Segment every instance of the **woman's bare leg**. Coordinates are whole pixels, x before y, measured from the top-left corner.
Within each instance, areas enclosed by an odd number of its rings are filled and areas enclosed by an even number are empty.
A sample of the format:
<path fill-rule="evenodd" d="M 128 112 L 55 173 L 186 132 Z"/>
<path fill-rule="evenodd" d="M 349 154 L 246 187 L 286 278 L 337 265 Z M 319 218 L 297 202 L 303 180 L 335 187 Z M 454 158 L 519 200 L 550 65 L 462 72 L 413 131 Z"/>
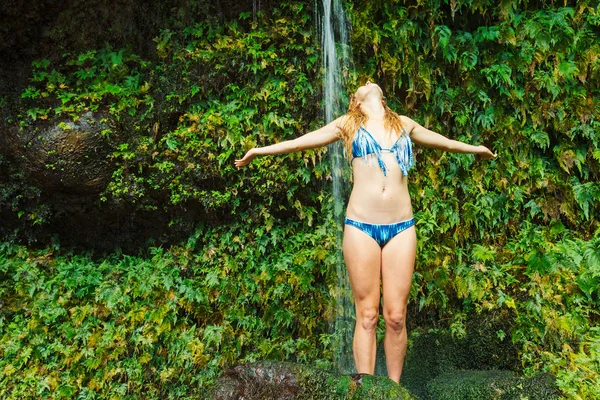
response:
<path fill-rule="evenodd" d="M 356 312 L 356 323 L 353 341 L 353 350 L 356 369 L 358 373 L 374 374 L 376 350 L 376 329 L 379 315 L 380 293 L 381 250 L 377 242 L 368 235 L 355 227 L 346 225 L 344 230 L 343 253 L 354 297 Z"/>
<path fill-rule="evenodd" d="M 407 333 L 405 328 L 407 304 L 411 285 L 416 253 L 416 235 L 414 225 L 391 239 L 382 249 L 382 275 L 383 297 L 383 310 L 386 329 L 384 344 L 388 374 L 389 378 L 399 383 L 406 351 L 407 341 Z"/>

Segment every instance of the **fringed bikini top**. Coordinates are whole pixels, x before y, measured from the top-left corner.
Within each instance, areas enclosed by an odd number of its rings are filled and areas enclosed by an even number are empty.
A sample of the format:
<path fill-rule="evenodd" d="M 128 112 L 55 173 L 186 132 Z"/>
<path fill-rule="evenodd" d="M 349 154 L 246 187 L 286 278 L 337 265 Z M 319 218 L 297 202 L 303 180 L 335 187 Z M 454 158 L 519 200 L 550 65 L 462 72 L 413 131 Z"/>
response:
<path fill-rule="evenodd" d="M 372 135 L 364 128 L 360 126 L 354 138 L 352 145 L 352 159 L 362 156 L 364 160 L 371 159 L 368 156 L 374 153 L 378 161 L 379 166 L 383 170 L 384 176 L 387 176 L 387 167 L 382 159 L 381 152 L 386 151 L 394 153 L 396 159 L 404 176 L 408 176 L 408 172 L 414 165 L 414 160 L 412 150 L 412 142 L 406 131 L 402 128 L 403 133 L 390 148 L 382 148 Z"/>

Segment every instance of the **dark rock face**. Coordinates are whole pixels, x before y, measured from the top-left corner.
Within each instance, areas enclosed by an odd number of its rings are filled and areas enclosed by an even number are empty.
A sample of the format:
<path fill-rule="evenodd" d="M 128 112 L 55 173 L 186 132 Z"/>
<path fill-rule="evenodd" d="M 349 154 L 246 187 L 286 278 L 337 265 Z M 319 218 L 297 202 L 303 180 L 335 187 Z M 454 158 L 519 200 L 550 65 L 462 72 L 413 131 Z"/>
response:
<path fill-rule="evenodd" d="M 110 178 L 112 171 L 111 164 L 106 160 L 110 149 L 105 139 L 100 132 L 108 127 L 100 121 L 102 116 L 87 112 L 76 122 L 69 120 L 56 120 L 49 123 L 44 122 L 24 129 L 20 131 L 15 127 L 10 128 L 4 140 L 7 145 L 10 155 L 24 171 L 28 180 L 46 190 L 82 194 L 91 194 L 100 192 L 104 189 Z"/>
<path fill-rule="evenodd" d="M 200 205 L 188 203 L 168 211 L 161 210 L 141 210 L 132 204 L 109 197 L 104 201 L 101 196 L 112 176 L 114 165 L 108 158 L 113 148 L 106 137 L 102 135 L 102 130 L 113 126 L 113 121 L 103 122 L 104 115 L 100 113 L 93 114 L 89 112 L 84 114 L 76 121 L 68 120 L 39 121 L 21 130 L 14 124 L 7 126 L 6 121 L 0 121 L 0 235 L 0 239 L 43 245 L 58 241 L 61 246 L 104 252 L 112 252 L 117 248 L 128 254 L 134 254 L 150 245 L 159 245 L 178 243 L 188 237 L 198 220 L 206 220 L 204 209 Z M 16 214 L 21 210 L 26 214 L 36 214 L 43 222 L 35 223 Z M 153 199 L 159 203 L 165 201 L 158 193 Z"/>
<path fill-rule="evenodd" d="M 357 399 L 405 400 L 415 399 L 407 391 L 387 377 L 360 374 L 350 375 L 339 375 L 306 365 L 288 362 L 263 361 L 249 364 L 235 366 L 226 371 L 219 379 L 210 396 L 212 400 L 298 400 Z"/>

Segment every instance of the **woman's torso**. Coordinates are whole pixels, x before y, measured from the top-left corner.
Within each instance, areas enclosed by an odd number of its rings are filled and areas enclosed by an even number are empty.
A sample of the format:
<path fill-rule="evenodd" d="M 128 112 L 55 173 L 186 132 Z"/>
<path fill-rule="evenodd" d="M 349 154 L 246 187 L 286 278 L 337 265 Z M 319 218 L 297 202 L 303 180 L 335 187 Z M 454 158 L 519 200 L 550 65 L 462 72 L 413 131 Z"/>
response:
<path fill-rule="evenodd" d="M 379 164 L 375 154 L 371 153 L 366 158 L 360 156 L 352 159 L 353 179 L 354 183 L 348 204 L 346 216 L 357 221 L 378 224 L 387 224 L 406 220 L 413 217 L 410 197 L 408 192 L 407 177 L 403 173 L 394 153 L 387 151 L 381 151 L 380 156 L 386 167 L 386 175 Z M 367 134 L 379 144 L 380 148 L 389 149 L 394 147 L 397 138 L 396 134 L 384 134 L 383 126 L 379 126 L 375 124 L 367 124 L 363 127 L 368 133 L 362 132 L 363 136 Z M 400 144 L 410 146 L 409 138 L 401 138 Z"/>

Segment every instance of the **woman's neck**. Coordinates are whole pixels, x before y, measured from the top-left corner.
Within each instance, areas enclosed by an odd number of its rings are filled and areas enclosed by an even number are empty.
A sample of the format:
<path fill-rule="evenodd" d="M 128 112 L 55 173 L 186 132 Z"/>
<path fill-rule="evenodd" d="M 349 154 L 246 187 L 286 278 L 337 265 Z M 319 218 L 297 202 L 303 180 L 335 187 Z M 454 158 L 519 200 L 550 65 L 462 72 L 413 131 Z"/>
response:
<path fill-rule="evenodd" d="M 370 97 L 361 102 L 360 111 L 364 114 L 370 119 L 377 120 L 383 120 L 385 114 L 385 110 L 381 101 L 381 99 L 377 99 Z"/>

